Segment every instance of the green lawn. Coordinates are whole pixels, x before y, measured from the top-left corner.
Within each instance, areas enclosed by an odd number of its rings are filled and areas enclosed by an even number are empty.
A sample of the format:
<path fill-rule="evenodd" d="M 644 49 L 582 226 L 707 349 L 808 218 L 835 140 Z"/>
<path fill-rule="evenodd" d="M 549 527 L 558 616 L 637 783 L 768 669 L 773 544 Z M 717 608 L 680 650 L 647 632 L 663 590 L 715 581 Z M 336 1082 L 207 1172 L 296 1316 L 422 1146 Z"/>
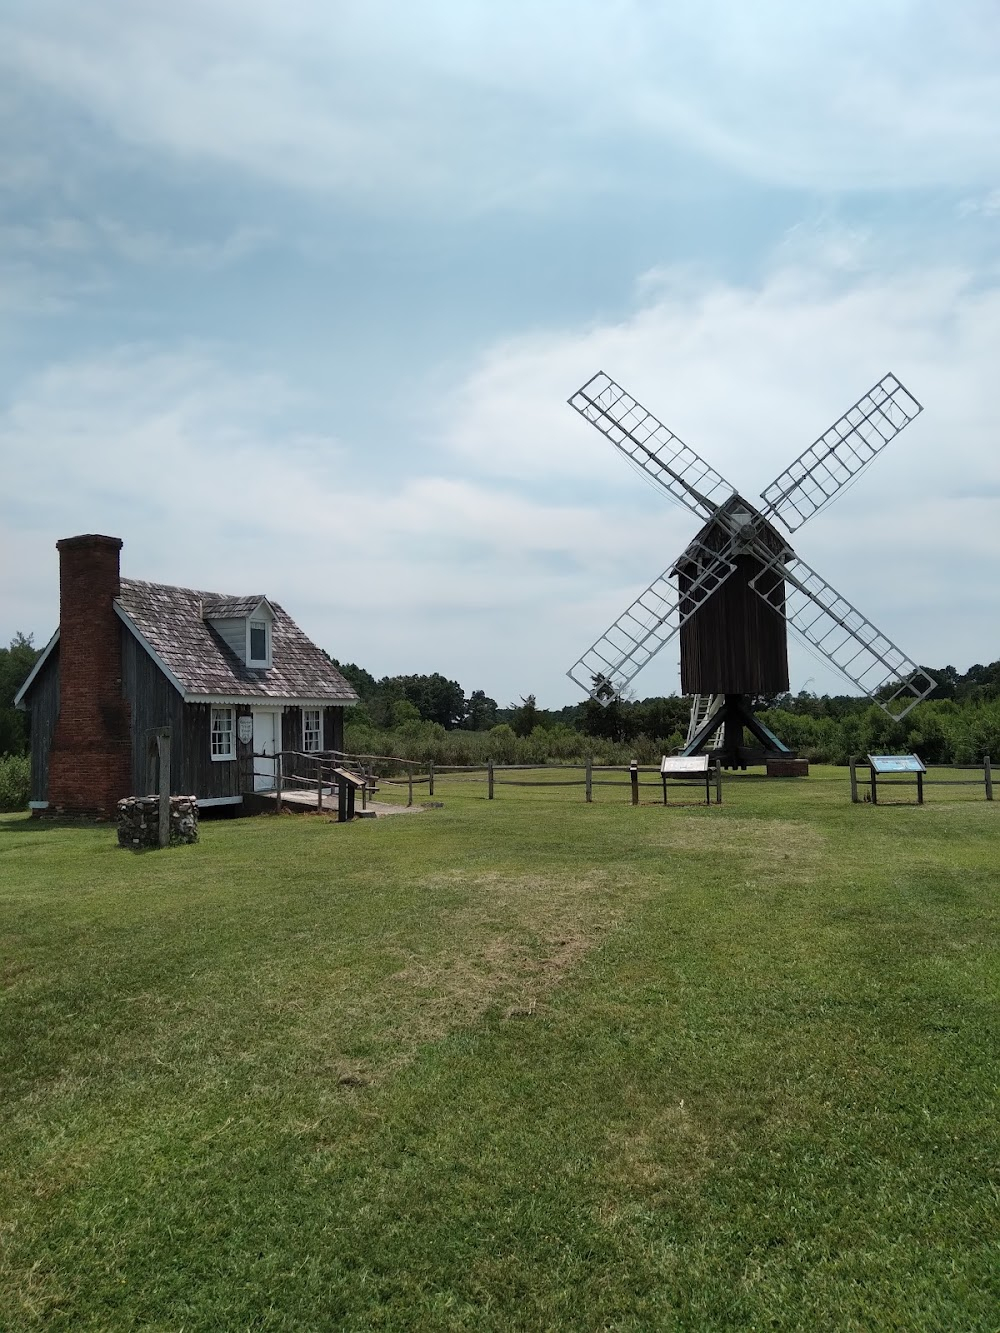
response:
<path fill-rule="evenodd" d="M 974 789 L 930 788 L 927 807 L 850 805 L 845 774 L 819 769 L 808 782 L 729 781 L 722 808 L 629 807 L 624 790 L 601 789 L 588 807 L 579 789 L 504 789 L 488 804 L 482 784 L 439 778 L 436 811 L 342 826 L 311 816 L 204 822 L 199 845 L 137 856 L 117 849 L 109 827 L 60 827 L 0 816 L 0 1329 L 986 1329 L 1000 1327 L 997 1060 L 1000 808 Z"/>

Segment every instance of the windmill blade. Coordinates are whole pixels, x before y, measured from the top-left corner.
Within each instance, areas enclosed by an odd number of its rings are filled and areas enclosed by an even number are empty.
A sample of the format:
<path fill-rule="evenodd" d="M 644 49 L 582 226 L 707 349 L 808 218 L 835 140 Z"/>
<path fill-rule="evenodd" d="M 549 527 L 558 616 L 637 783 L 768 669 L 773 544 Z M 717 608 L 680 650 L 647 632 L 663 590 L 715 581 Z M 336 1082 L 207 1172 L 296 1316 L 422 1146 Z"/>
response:
<path fill-rule="evenodd" d="M 789 625 L 808 643 L 825 655 L 845 676 L 897 721 L 934 689 L 937 682 L 897 647 L 826 581 L 796 556 L 786 562 L 768 551 L 768 564 L 749 583 L 761 598 L 785 617 Z M 760 557 L 765 548 L 761 547 L 754 552 Z M 884 698 L 876 697 L 887 690 L 891 692 Z"/>
<path fill-rule="evenodd" d="M 735 491 L 727 481 L 606 374 L 600 372 L 568 399 L 569 404 L 606 436 L 638 468 L 665 488 L 672 497 L 703 518 L 709 518 Z"/>
<path fill-rule="evenodd" d="M 844 485 L 863 470 L 891 440 L 924 409 L 893 374 L 888 374 L 875 385 L 761 493 L 768 506 L 764 513 L 765 517 L 777 516 L 792 533 L 834 497 Z"/>
<path fill-rule="evenodd" d="M 566 674 L 590 696 L 606 704 L 623 690 L 656 653 L 670 641 L 691 616 L 735 571 L 736 565 L 697 543 L 692 543 L 681 558 L 705 565 L 681 597 L 671 581 L 672 565 L 658 577 L 569 670 Z"/>

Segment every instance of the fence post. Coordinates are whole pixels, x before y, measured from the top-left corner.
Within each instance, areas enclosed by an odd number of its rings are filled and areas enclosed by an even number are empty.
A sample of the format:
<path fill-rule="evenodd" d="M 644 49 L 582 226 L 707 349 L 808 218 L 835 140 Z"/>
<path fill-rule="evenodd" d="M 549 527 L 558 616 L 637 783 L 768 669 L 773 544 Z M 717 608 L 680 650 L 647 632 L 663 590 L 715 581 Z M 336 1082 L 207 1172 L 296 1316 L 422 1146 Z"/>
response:
<path fill-rule="evenodd" d="M 851 796 L 852 803 L 858 803 L 858 794 L 856 764 L 856 757 L 851 755 L 849 761 Z"/>
<path fill-rule="evenodd" d="M 716 800 L 716 804 L 722 805 L 722 768 L 721 761 L 717 759 L 715 767 Z"/>
<path fill-rule="evenodd" d="M 160 848 L 168 847 L 170 840 L 170 767 L 171 733 L 168 727 L 157 732 L 159 802 L 158 809 L 158 844 Z"/>
<path fill-rule="evenodd" d="M 433 797 L 434 793 L 434 770 L 433 761 L 429 761 L 429 796 Z"/>
<path fill-rule="evenodd" d="M 638 760 L 632 760 L 630 766 L 631 792 L 631 804 L 638 807 L 639 801 L 639 785 L 638 764 Z"/>
<path fill-rule="evenodd" d="M 586 760 L 585 779 L 585 799 L 587 803 L 592 803 L 592 776 L 593 770 L 592 757 L 588 755 Z"/>
<path fill-rule="evenodd" d="M 412 808 L 413 802 L 413 772 L 412 765 L 407 765 L 408 789 L 408 795 L 407 806 Z"/>
<path fill-rule="evenodd" d="M 489 759 L 487 765 L 488 787 L 488 800 L 494 800 L 494 769 L 492 759 Z"/>
<path fill-rule="evenodd" d="M 275 794 L 276 800 L 275 813 L 280 814 L 282 790 L 282 756 L 279 751 L 275 756 Z"/>
<path fill-rule="evenodd" d="M 984 769 L 986 793 L 986 798 L 989 802 L 993 800 L 993 787 L 990 757 L 987 753 L 984 757 Z"/>
<path fill-rule="evenodd" d="M 317 810 L 322 811 L 322 790 L 323 786 L 322 777 L 322 768 L 320 759 L 318 757 L 315 762 L 316 766 L 317 790 Z"/>

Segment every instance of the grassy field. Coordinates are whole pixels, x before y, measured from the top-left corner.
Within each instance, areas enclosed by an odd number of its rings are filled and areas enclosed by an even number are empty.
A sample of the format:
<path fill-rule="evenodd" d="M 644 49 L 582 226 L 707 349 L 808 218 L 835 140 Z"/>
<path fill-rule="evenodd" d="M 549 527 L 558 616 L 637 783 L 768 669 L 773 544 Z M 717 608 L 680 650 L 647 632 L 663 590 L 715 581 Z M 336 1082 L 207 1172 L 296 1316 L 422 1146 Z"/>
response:
<path fill-rule="evenodd" d="M 479 783 L 439 780 L 440 810 L 343 826 L 312 816 L 204 822 L 199 845 L 137 856 L 117 849 L 109 827 L 61 827 L 0 816 L 0 1329 L 997 1329 L 1000 1324 L 997 1074 L 999 808 L 973 789 L 930 788 L 928 806 L 850 806 L 845 774 L 819 770 L 807 782 L 730 781 L 722 808 L 629 807 L 624 793 L 603 788 L 589 807 L 578 789 L 501 789 L 489 804 Z"/>

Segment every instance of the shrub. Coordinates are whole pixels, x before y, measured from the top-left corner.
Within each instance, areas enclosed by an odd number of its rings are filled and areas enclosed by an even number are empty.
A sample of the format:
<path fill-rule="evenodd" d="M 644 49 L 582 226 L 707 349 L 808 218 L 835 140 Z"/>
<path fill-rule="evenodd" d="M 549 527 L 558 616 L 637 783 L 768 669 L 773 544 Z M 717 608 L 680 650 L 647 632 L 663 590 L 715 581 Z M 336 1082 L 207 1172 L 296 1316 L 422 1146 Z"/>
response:
<path fill-rule="evenodd" d="M 30 794 L 30 760 L 28 756 L 12 754 L 0 757 L 0 811 L 19 811 L 26 809 Z"/>

